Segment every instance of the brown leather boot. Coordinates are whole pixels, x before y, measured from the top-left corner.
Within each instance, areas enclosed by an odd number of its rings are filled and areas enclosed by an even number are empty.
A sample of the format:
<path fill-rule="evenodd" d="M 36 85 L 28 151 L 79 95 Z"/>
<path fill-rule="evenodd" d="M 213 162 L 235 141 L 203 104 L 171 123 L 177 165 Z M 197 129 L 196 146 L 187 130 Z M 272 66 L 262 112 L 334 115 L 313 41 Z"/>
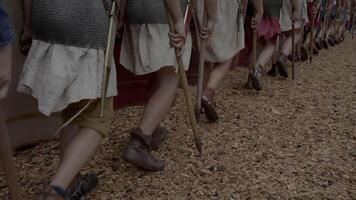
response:
<path fill-rule="evenodd" d="M 160 145 L 165 141 L 168 135 L 168 130 L 166 128 L 159 126 L 155 129 L 155 130 L 152 135 L 151 146 L 152 150 L 158 150 Z"/>
<path fill-rule="evenodd" d="M 284 78 L 288 78 L 288 71 L 286 66 L 287 56 L 284 54 L 282 52 L 276 61 L 276 66 L 277 64 L 278 68 L 279 75 L 283 77 Z"/>
<path fill-rule="evenodd" d="M 301 51 L 301 60 L 304 61 L 308 60 L 309 56 L 309 53 L 306 47 L 304 46 L 302 46 Z"/>
<path fill-rule="evenodd" d="M 160 171 L 164 169 L 165 165 L 165 161 L 157 159 L 150 154 L 151 149 L 152 136 L 149 136 L 143 135 L 142 130 L 139 128 L 135 128 L 131 130 L 131 136 L 130 140 L 128 144 L 124 150 L 123 157 L 124 160 L 141 168 L 145 170 L 152 171 Z"/>

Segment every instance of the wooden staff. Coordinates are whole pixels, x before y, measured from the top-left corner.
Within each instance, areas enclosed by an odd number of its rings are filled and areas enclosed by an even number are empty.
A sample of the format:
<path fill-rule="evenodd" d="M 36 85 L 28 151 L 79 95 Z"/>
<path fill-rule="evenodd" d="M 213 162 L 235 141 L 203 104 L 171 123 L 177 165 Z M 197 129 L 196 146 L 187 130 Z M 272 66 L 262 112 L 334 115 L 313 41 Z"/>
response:
<path fill-rule="evenodd" d="M 254 70 L 256 65 L 257 53 L 257 30 L 255 31 L 253 31 L 252 46 L 252 55 L 250 69 L 253 74 L 253 72 Z"/>
<path fill-rule="evenodd" d="M 199 27 L 200 27 L 197 14 L 196 7 L 196 2 L 193 0 L 190 2 L 192 3 L 193 15 L 197 36 L 198 45 L 199 51 L 199 61 L 198 80 L 197 94 L 196 103 L 196 111 L 195 111 L 197 118 L 198 121 L 200 121 L 201 106 L 201 102 L 203 90 L 204 74 L 205 63 L 206 51 L 206 39 L 204 39 L 200 40 L 200 31 Z M 205 27 L 207 18 L 204 11 L 203 18 L 203 24 Z"/>
<path fill-rule="evenodd" d="M 100 112 L 100 117 L 104 117 L 104 113 L 105 101 L 107 93 L 108 88 L 108 84 L 110 76 L 112 62 L 113 56 L 114 47 L 117 23 L 117 18 L 118 14 L 119 6 L 118 0 L 113 0 L 111 10 L 109 14 L 110 20 L 107 43 L 105 54 L 105 58 L 103 70 L 102 87 L 101 93 Z"/>
<path fill-rule="evenodd" d="M 310 50 L 309 63 L 311 66 L 313 59 L 313 53 L 314 41 L 314 37 L 315 21 L 315 16 L 313 12 L 312 17 L 311 27 L 310 34 Z"/>
<path fill-rule="evenodd" d="M 250 63 L 248 67 L 249 71 L 248 81 L 245 87 L 249 89 L 254 87 L 252 85 L 251 74 L 253 74 L 256 66 L 257 48 L 257 30 L 252 30 L 252 48 L 251 52 Z M 252 24 L 252 21 L 251 22 Z"/>
<path fill-rule="evenodd" d="M 295 77 L 295 21 L 293 18 L 292 23 L 292 78 L 294 81 Z"/>
<path fill-rule="evenodd" d="M 354 15 L 355 9 L 353 7 L 353 2 L 351 6 L 350 21 L 350 28 L 352 39 L 354 39 L 354 32 L 356 31 L 353 30 L 354 22 Z"/>
<path fill-rule="evenodd" d="M 191 98 L 191 95 L 189 90 L 188 83 L 185 71 L 183 62 L 182 57 L 178 55 L 178 49 L 174 48 L 178 67 L 179 74 L 183 88 L 184 93 L 187 107 L 190 119 L 193 132 L 194 139 L 196 147 L 200 155 L 202 154 L 202 142 L 198 132 L 198 127 Z M 176 32 L 173 20 L 171 15 L 168 9 L 168 7 L 165 1 L 163 0 L 164 2 L 166 12 L 168 19 L 170 32 L 175 33 L 177 33 Z"/>
<path fill-rule="evenodd" d="M 194 25 L 196 32 L 196 36 L 198 48 L 200 51 L 201 43 L 201 42 L 199 38 L 200 38 L 200 27 L 198 19 L 196 5 L 197 5 L 195 0 L 191 0 L 190 3 L 192 9 L 192 13 Z"/>
<path fill-rule="evenodd" d="M 326 40 L 327 31 L 328 27 L 327 29 L 328 23 L 327 24 L 328 18 L 328 14 L 326 13 L 324 17 L 323 30 L 324 28 L 323 37 L 323 41 Z"/>
<path fill-rule="evenodd" d="M 9 137 L 4 119 L 4 116 L 2 111 L 0 107 L 0 158 L 5 174 L 6 180 L 7 178 L 8 186 L 10 191 L 10 195 L 12 200 L 22 200 L 22 194 L 23 194 L 19 183 L 14 161 L 12 155 L 11 146 L 9 141 Z"/>

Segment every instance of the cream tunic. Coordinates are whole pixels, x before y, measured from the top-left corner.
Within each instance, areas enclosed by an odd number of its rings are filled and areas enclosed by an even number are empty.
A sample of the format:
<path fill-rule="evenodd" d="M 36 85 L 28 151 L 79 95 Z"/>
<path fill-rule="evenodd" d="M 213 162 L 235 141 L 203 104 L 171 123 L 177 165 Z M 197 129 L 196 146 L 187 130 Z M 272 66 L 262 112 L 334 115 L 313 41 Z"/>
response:
<path fill-rule="evenodd" d="M 282 7 L 280 21 L 281 28 L 282 32 L 284 32 L 292 30 L 292 23 L 291 19 L 292 15 L 292 4 L 290 0 L 283 0 L 282 3 Z M 298 0 L 299 10 L 299 18 L 296 22 L 295 24 L 295 28 L 300 28 L 306 24 L 308 23 L 307 4 L 306 0 Z"/>
<path fill-rule="evenodd" d="M 39 111 L 48 116 L 52 113 L 61 111 L 66 108 L 69 104 L 85 99 L 96 99 L 101 97 L 101 88 L 103 72 L 104 58 L 104 51 L 96 49 L 74 47 L 48 43 L 42 41 L 34 40 L 26 61 L 23 70 L 17 90 L 32 96 L 38 100 L 38 105 Z M 113 63 L 108 88 L 107 97 L 117 96 L 117 85 L 115 65 Z"/>
<path fill-rule="evenodd" d="M 169 26 L 166 24 L 130 24 L 125 26 L 124 31 L 121 49 L 120 62 L 125 68 L 136 75 L 143 75 L 158 71 L 161 67 L 172 66 L 177 67 L 177 64 L 174 49 L 170 47 L 168 34 L 169 32 Z M 184 53 L 182 57 L 185 69 L 188 70 L 190 61 L 192 44 L 191 36 L 188 34 Z"/>
<path fill-rule="evenodd" d="M 206 60 L 212 62 L 223 62 L 228 60 L 232 58 L 241 50 L 245 47 L 244 39 L 244 24 L 242 15 L 239 11 L 240 5 L 240 0 L 219 0 L 218 5 L 216 25 L 211 37 L 207 43 L 206 50 Z M 197 11 L 200 24 L 202 24 L 204 13 L 204 6 L 205 0 L 196 0 L 197 4 Z"/>

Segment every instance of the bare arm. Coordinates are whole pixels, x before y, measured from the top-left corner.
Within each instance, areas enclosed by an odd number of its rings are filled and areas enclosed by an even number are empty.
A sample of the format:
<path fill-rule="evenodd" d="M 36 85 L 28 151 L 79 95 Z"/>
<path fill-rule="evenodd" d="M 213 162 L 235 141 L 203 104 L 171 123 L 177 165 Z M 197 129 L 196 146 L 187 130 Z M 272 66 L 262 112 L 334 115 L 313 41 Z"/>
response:
<path fill-rule="evenodd" d="M 204 40 L 209 38 L 211 35 L 215 27 L 216 20 L 217 16 L 217 11 L 218 1 L 216 0 L 205 0 L 205 7 L 206 19 L 201 26 L 200 31 L 200 35 Z"/>
<path fill-rule="evenodd" d="M 293 21 L 298 19 L 299 17 L 299 8 L 300 6 L 298 4 L 298 0 L 290 0 L 290 1 L 292 5 L 292 19 Z"/>
<path fill-rule="evenodd" d="M 247 6 L 248 0 L 241 0 L 240 3 L 240 8 L 242 12 L 243 18 L 245 19 L 247 8 Z"/>
<path fill-rule="evenodd" d="M 170 32 L 169 34 L 170 42 L 171 46 L 175 47 L 175 48 L 180 51 L 178 52 L 178 56 L 180 56 L 184 53 L 184 49 L 186 38 L 186 32 L 184 23 L 184 19 L 183 17 L 179 0 L 164 0 L 167 6 L 168 11 L 172 17 L 172 18 L 174 22 L 175 29 L 175 33 Z"/>
<path fill-rule="evenodd" d="M 118 19 L 118 26 L 117 28 L 119 32 L 123 27 L 124 25 L 125 16 L 126 14 L 126 10 L 127 0 L 120 0 L 120 9 Z"/>
<path fill-rule="evenodd" d="M 255 12 L 254 16 L 251 23 L 252 28 L 254 31 L 258 30 L 261 23 L 264 11 L 263 8 L 263 1 L 261 0 L 253 0 Z"/>
<path fill-rule="evenodd" d="M 205 6 L 208 20 L 210 20 L 215 21 L 217 16 L 217 5 L 218 1 L 216 0 L 205 0 Z"/>
<path fill-rule="evenodd" d="M 263 1 L 261 0 L 253 0 L 255 11 L 255 15 L 258 14 L 262 14 L 263 16 Z"/>
<path fill-rule="evenodd" d="M 292 5 L 293 10 L 298 10 L 298 6 L 299 8 L 298 4 L 298 0 L 290 0 L 290 1 Z"/>
<path fill-rule="evenodd" d="M 321 5 L 320 0 L 314 0 L 313 3 L 313 10 L 312 11 L 314 16 L 316 16 L 317 15 Z"/>
<path fill-rule="evenodd" d="M 32 0 L 23 0 L 21 1 L 22 5 L 23 11 L 24 29 L 26 33 L 26 31 L 32 32 Z"/>
<path fill-rule="evenodd" d="M 180 22 L 184 23 L 184 21 L 179 0 L 165 0 L 166 4 L 171 15 L 173 19 L 174 23 L 180 23 Z"/>

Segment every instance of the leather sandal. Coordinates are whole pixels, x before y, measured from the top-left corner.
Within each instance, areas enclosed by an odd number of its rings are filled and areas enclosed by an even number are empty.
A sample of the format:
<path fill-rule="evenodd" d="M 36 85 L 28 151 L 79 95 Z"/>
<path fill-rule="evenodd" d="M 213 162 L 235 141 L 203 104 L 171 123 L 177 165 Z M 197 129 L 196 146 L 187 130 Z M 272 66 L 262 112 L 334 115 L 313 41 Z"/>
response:
<path fill-rule="evenodd" d="M 308 60 L 309 56 L 308 49 L 307 51 L 306 47 L 302 46 L 301 49 L 301 60 L 304 61 Z"/>
<path fill-rule="evenodd" d="M 219 117 L 216 111 L 214 103 L 212 99 L 213 98 L 205 97 L 201 98 L 202 108 L 204 112 L 206 117 L 210 122 L 214 122 L 218 121 Z"/>
<path fill-rule="evenodd" d="M 287 68 L 285 64 L 286 62 L 287 56 L 282 53 L 281 53 L 277 60 L 276 59 L 276 64 L 278 67 L 278 71 L 280 76 L 284 78 L 288 78 L 288 72 Z"/>
<path fill-rule="evenodd" d="M 323 43 L 322 41 L 324 49 L 328 49 L 328 42 L 325 40 L 323 40 Z"/>
<path fill-rule="evenodd" d="M 251 74 L 249 75 L 252 83 L 253 88 L 258 91 L 261 91 L 262 89 L 262 79 L 261 81 L 262 75 L 262 67 L 261 65 L 257 65 Z"/>
<path fill-rule="evenodd" d="M 152 135 L 151 146 L 152 150 L 156 151 L 157 150 L 158 150 L 160 145 L 166 140 L 169 132 L 166 128 L 159 126 L 155 129 L 155 130 Z"/>
<path fill-rule="evenodd" d="M 270 76 L 275 77 L 277 76 L 278 72 L 278 68 L 276 64 L 273 64 L 271 68 L 268 72 L 267 74 Z"/>
<path fill-rule="evenodd" d="M 327 38 L 329 39 L 327 40 L 329 45 L 334 46 L 335 46 L 335 41 L 330 37 L 331 38 Z"/>
<path fill-rule="evenodd" d="M 318 48 L 316 49 L 320 51 L 323 47 L 320 40 L 316 42 L 315 43 L 315 47 Z"/>
<path fill-rule="evenodd" d="M 152 136 L 143 135 L 142 130 L 139 128 L 135 128 L 131 130 L 131 137 L 129 142 L 124 150 L 123 157 L 124 160 L 141 168 L 145 170 L 152 171 L 160 171 L 164 169 L 165 165 L 165 161 L 163 160 L 157 159 L 150 153 L 152 149 L 151 144 L 152 140 Z"/>
<path fill-rule="evenodd" d="M 78 175 L 73 185 L 68 189 L 70 198 L 72 200 L 79 200 L 84 196 L 94 190 L 95 186 L 96 188 L 98 184 L 98 178 L 96 174 L 91 172 L 85 175 Z"/>

